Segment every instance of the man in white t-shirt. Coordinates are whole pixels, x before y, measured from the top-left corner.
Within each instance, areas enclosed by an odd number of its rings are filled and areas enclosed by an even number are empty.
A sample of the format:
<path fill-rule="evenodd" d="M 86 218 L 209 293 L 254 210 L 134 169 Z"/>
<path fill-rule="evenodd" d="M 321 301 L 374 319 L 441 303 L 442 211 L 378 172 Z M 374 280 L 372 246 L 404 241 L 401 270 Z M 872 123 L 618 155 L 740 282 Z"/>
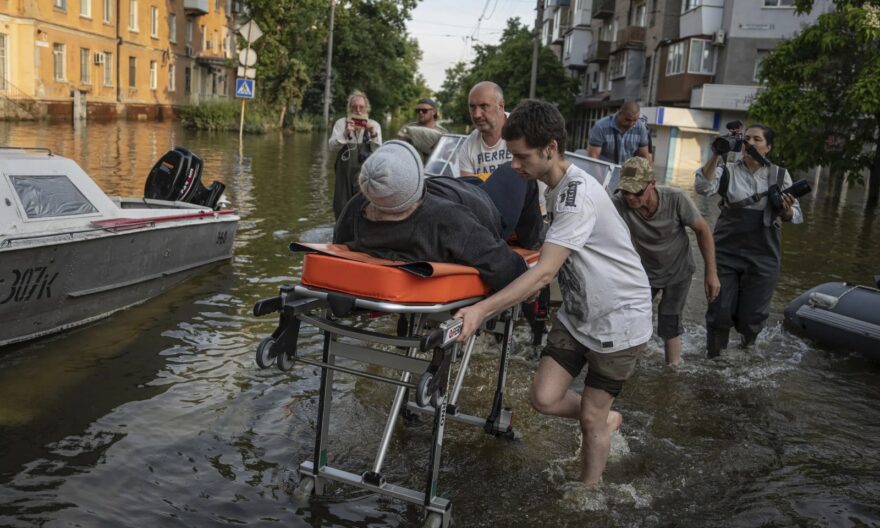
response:
<path fill-rule="evenodd" d="M 564 159 L 566 135 L 564 119 L 554 106 L 543 101 L 523 100 L 509 116 L 503 128 L 503 136 L 513 157 L 512 166 L 526 180 L 541 180 L 548 185 L 547 204 L 550 223 L 538 264 L 491 297 L 459 311 L 455 316 L 464 320 L 461 340 L 466 340 L 477 330 L 485 319 L 531 297 L 558 276 L 563 302 L 544 349 L 530 392 L 531 403 L 538 412 L 579 420 L 583 435 L 581 481 L 590 487 L 598 484 L 608 459 L 611 433 L 623 423 L 621 413 L 611 410 L 612 403 L 634 370 L 638 359 L 652 333 L 652 309 L 650 285 L 638 255 L 631 242 L 628 230 L 603 187 L 591 176 Z M 584 368 L 588 366 L 583 394 L 579 395 L 568 387 Z"/>
<path fill-rule="evenodd" d="M 461 176 L 475 176 L 485 181 L 502 164 L 512 159 L 501 134 L 501 130 L 506 120 L 504 109 L 505 103 L 502 90 L 496 83 L 485 81 L 476 84 L 471 90 L 468 97 L 469 110 L 474 129 L 460 150 L 459 161 Z"/>

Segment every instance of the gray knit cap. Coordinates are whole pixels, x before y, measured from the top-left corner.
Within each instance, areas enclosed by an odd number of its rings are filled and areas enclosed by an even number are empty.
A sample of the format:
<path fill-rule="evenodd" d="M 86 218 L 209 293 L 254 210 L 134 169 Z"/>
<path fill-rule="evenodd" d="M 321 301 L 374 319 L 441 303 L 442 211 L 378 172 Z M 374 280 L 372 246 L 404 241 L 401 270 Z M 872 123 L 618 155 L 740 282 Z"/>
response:
<path fill-rule="evenodd" d="M 397 140 L 392 140 L 385 143 L 369 156 L 362 166 L 358 181 L 361 192 L 380 212 L 397 213 L 405 211 L 424 196 L 424 170 L 420 155 L 411 144 Z"/>

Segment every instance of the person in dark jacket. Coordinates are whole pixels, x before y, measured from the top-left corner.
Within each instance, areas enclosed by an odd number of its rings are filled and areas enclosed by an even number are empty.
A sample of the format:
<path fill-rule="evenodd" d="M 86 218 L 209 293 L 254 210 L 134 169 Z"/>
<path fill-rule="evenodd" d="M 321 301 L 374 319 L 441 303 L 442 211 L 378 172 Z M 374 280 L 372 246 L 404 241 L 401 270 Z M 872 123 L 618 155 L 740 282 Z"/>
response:
<path fill-rule="evenodd" d="M 350 249 L 388 260 L 449 262 L 476 267 L 483 281 L 493 290 L 499 290 L 528 269 L 522 257 L 513 251 L 501 237 L 501 219 L 489 196 L 478 187 L 453 178 L 435 177 L 426 180 L 420 155 L 409 143 L 394 140 L 386 143 L 372 154 L 363 165 L 358 180 L 361 192 L 347 203 L 336 224 L 333 242 L 346 245 Z"/>

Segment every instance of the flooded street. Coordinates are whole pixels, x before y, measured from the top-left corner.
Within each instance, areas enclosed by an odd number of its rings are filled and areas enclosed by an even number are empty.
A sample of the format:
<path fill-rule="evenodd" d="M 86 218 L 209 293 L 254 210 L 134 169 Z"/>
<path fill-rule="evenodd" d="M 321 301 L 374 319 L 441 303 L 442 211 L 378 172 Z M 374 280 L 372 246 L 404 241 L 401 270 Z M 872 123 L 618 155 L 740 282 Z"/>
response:
<path fill-rule="evenodd" d="M 233 260 L 210 269 L 163 296 L 99 322 L 60 335 L 0 349 L 0 526 L 323 526 L 420 526 L 420 511 L 404 503 L 334 484 L 326 496 L 308 501 L 293 495 L 299 463 L 312 456 L 319 383 L 318 368 L 298 365 L 288 373 L 256 367 L 253 354 L 260 339 L 275 330 L 277 317 L 252 317 L 253 303 L 298 280 L 302 257 L 292 257 L 286 247 L 304 232 L 331 225 L 332 168 L 321 133 L 248 135 L 240 152 L 237 134 L 186 131 L 174 123 L 91 123 L 77 131 L 67 124 L 0 123 L 0 145 L 47 147 L 78 162 L 108 194 L 140 196 L 152 163 L 173 146 L 184 146 L 204 158 L 204 183 L 218 179 L 227 184 L 226 194 L 241 216 Z M 753 351 L 731 350 L 718 360 L 706 360 L 702 272 L 698 270 L 685 314 L 682 367 L 665 367 L 662 342 L 656 335 L 615 407 L 625 415 L 600 490 L 590 493 L 568 484 L 576 475 L 580 433 L 576 423 L 537 414 L 528 405 L 527 392 L 538 357 L 525 324 L 519 330 L 505 396 L 522 439 L 512 443 L 454 423 L 447 425 L 439 487 L 452 501 L 455 526 L 624 526 L 880 526 L 880 365 L 818 347 L 781 327 L 782 311 L 790 300 L 817 283 L 841 280 L 870 285 L 880 270 L 877 211 L 865 213 L 863 188 L 841 190 L 810 173 L 816 191 L 802 200 L 805 224 L 783 228 L 783 267 L 769 322 Z M 330 436 L 330 463 L 358 473 L 371 468 L 394 388 L 337 373 Z M 421 488 L 428 459 L 431 425 L 425 418 L 416 424 L 399 425 L 384 467 L 388 481 Z M 498 349 L 490 336 L 481 337 L 460 401 L 476 416 L 488 412 L 496 377 Z M 679 171 L 667 182 L 688 190 L 706 216 L 717 216 L 715 201 L 694 196 L 692 172 Z M 300 338 L 301 349 L 319 352 L 322 340 L 312 328 Z"/>

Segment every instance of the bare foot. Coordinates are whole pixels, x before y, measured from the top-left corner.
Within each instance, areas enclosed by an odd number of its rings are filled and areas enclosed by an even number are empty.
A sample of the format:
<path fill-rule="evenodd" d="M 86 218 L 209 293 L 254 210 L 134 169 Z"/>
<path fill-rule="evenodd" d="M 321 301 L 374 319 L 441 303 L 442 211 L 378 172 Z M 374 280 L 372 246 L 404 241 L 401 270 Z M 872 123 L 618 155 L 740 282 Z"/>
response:
<path fill-rule="evenodd" d="M 609 427 L 609 431 L 613 432 L 619 429 L 623 421 L 622 413 L 613 410 L 608 413 L 607 423 Z"/>

